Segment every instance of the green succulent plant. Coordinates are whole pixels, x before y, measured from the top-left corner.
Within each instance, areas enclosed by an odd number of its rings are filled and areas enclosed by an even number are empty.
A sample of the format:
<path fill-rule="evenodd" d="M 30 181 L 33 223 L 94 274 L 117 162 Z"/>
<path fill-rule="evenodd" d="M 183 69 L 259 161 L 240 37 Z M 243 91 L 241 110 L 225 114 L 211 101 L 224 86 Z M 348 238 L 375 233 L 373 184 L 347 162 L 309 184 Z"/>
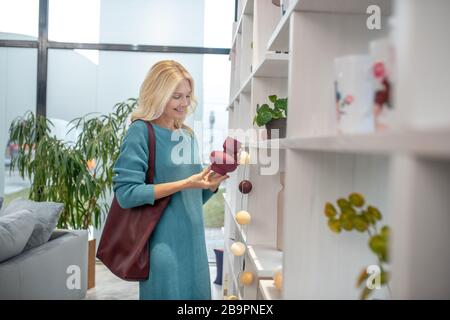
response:
<path fill-rule="evenodd" d="M 269 106 L 269 104 L 262 104 L 261 106 L 257 103 L 256 112 L 253 120 L 253 124 L 255 124 L 260 127 L 265 125 L 272 120 L 277 119 L 281 119 L 286 118 L 287 114 L 287 98 L 278 98 L 277 95 L 270 95 L 268 98 L 271 103 L 272 101 L 273 107 Z"/>
<path fill-rule="evenodd" d="M 368 245 L 370 249 L 377 257 L 381 271 L 380 278 L 380 284 L 388 286 L 389 274 L 385 269 L 385 264 L 389 262 L 389 248 L 390 230 L 389 226 L 385 225 L 378 231 L 377 225 L 382 219 L 382 215 L 378 208 L 370 205 L 364 208 L 366 202 L 364 196 L 359 193 L 352 193 L 346 198 L 339 198 L 336 202 L 336 208 L 332 203 L 328 202 L 325 204 L 324 213 L 328 220 L 328 226 L 333 233 L 340 233 L 344 230 L 349 232 L 355 230 L 359 232 L 368 232 L 369 238 Z M 367 299 L 373 291 L 366 286 L 363 285 L 368 277 L 367 269 L 365 267 L 361 272 L 357 279 L 357 287 L 362 287 L 360 299 Z"/>

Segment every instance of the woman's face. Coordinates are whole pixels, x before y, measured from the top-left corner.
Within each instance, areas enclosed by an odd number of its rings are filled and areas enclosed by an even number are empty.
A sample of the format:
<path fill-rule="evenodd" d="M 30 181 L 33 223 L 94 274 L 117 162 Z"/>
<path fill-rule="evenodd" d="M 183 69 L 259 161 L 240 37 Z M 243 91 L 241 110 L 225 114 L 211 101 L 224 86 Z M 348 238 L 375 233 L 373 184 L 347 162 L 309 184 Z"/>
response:
<path fill-rule="evenodd" d="M 177 120 L 183 120 L 185 117 L 187 112 L 187 108 L 190 104 L 191 91 L 191 87 L 189 82 L 187 79 L 183 79 L 180 83 L 175 90 L 164 111 L 164 115 L 169 118 Z"/>

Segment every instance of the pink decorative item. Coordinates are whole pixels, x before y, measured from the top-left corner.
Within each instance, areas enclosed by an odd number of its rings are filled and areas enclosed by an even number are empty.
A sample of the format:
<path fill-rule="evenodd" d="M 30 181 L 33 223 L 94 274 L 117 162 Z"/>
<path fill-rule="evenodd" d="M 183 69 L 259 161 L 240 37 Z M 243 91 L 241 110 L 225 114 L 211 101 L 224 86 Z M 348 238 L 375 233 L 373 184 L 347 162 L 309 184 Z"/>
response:
<path fill-rule="evenodd" d="M 370 57 L 367 55 L 348 55 L 346 56 L 338 57 L 334 59 L 335 75 L 335 90 L 338 132 L 344 134 L 351 133 L 368 133 L 374 131 L 374 122 L 372 108 L 373 87 L 371 79 L 370 68 Z M 381 73 L 384 72 L 380 67 L 376 72 Z"/>
<path fill-rule="evenodd" d="M 223 145 L 223 151 L 215 151 L 211 152 L 210 156 L 211 166 L 211 170 L 221 175 L 224 175 L 235 170 L 238 165 L 238 153 L 241 146 L 240 142 L 230 137 L 227 137 Z"/>
<path fill-rule="evenodd" d="M 372 80 L 374 84 L 373 107 L 374 122 L 376 131 L 383 131 L 392 127 L 393 115 L 394 110 L 391 91 L 394 80 L 393 70 L 395 55 L 394 48 L 389 38 L 383 38 L 370 42 L 370 52 L 372 67 Z"/>

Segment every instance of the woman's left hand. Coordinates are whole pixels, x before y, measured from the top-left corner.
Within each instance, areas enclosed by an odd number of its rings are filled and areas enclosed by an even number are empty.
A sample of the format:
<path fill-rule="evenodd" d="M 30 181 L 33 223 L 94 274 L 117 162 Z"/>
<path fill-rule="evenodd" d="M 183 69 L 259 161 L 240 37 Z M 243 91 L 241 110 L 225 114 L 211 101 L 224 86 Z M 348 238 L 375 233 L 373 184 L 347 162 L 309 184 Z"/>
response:
<path fill-rule="evenodd" d="M 211 171 L 205 176 L 204 180 L 208 182 L 210 185 L 209 191 L 215 192 L 222 181 L 223 181 L 230 177 L 227 175 L 223 175 L 223 176 L 218 174 L 213 171 Z"/>

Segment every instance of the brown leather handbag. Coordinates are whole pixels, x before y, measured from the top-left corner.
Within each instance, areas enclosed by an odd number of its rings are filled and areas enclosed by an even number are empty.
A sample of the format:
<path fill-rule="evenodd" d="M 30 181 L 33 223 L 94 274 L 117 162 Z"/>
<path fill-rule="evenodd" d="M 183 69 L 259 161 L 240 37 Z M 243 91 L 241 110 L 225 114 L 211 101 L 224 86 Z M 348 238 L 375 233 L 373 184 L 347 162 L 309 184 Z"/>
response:
<path fill-rule="evenodd" d="M 128 209 L 121 208 L 114 196 L 106 221 L 98 247 L 97 256 L 115 275 L 124 280 L 131 281 L 140 281 L 148 279 L 150 268 L 150 263 L 148 243 L 153 231 L 162 215 L 170 200 L 170 196 L 156 200 L 153 205 L 148 204 Z M 153 184 L 155 165 L 155 139 L 153 127 L 150 122 L 145 121 L 148 129 L 149 153 L 148 168 L 146 180 L 146 184 Z"/>

